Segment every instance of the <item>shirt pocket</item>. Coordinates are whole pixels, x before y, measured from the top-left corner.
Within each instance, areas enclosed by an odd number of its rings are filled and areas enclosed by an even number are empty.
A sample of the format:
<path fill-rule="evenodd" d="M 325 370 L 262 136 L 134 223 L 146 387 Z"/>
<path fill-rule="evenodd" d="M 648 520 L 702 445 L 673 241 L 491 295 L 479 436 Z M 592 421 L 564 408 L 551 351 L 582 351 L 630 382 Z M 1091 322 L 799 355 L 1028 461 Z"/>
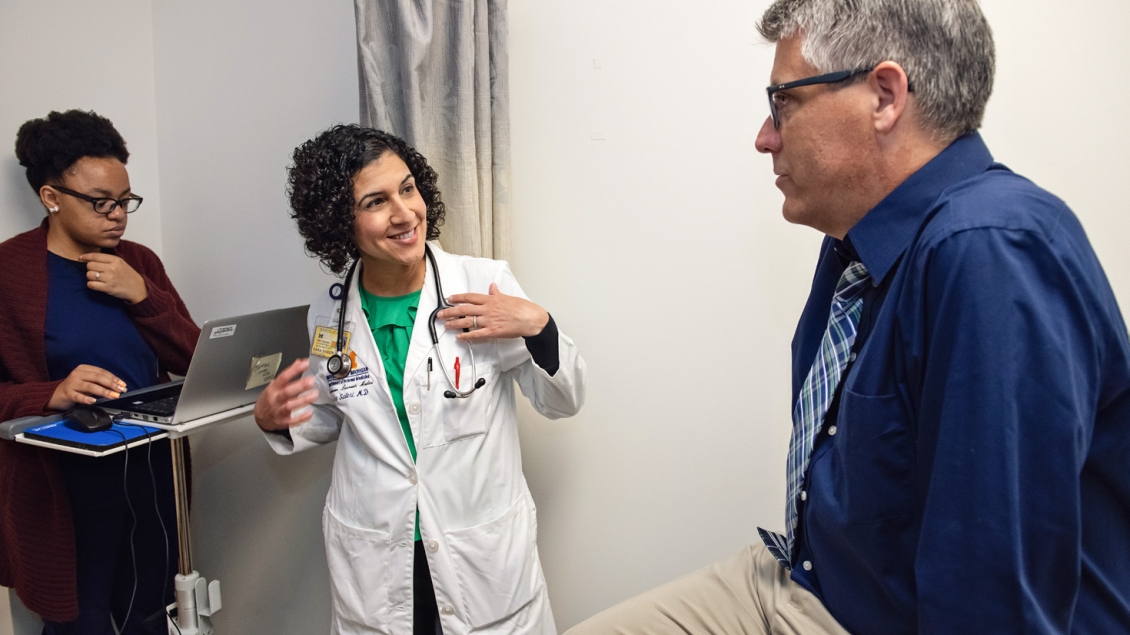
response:
<path fill-rule="evenodd" d="M 842 391 L 833 446 L 836 468 L 833 472 L 836 500 L 840 502 L 847 522 L 854 524 L 873 523 L 906 516 L 913 511 L 913 493 L 912 471 L 914 459 L 914 447 L 907 425 L 908 419 L 899 394 L 871 396 L 854 392 L 846 388 Z"/>
<path fill-rule="evenodd" d="M 463 602 L 464 615 L 473 628 L 502 620 L 514 614 L 536 596 L 543 584 L 536 549 L 536 510 L 528 494 L 523 494 L 507 511 L 497 518 L 475 527 L 445 532 L 445 538 L 449 546 L 455 575 Z"/>
<path fill-rule="evenodd" d="M 358 528 L 343 522 L 326 506 L 323 512 L 323 528 L 332 594 L 335 621 L 351 625 L 363 625 L 371 629 L 384 625 L 388 617 L 391 543 L 389 534 L 378 530 Z"/>
<path fill-rule="evenodd" d="M 438 425 L 442 430 L 442 443 L 449 443 L 485 434 L 489 429 L 497 405 L 494 403 L 500 393 L 492 383 L 498 381 L 493 364 L 485 362 L 475 365 L 477 375 L 464 371 L 461 378 L 461 387 L 467 388 L 472 380 L 485 379 L 486 383 L 465 398 L 449 398 L 442 395 L 452 387 L 444 385 L 431 399 Z"/>

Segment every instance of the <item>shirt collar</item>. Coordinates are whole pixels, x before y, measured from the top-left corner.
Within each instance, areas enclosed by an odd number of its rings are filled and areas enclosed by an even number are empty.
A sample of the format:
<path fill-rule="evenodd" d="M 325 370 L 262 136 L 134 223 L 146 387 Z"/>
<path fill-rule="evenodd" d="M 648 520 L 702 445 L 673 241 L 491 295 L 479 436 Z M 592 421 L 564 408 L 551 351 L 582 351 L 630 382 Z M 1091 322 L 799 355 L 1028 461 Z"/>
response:
<path fill-rule="evenodd" d="M 878 285 L 890 271 L 914 238 L 932 205 L 946 188 L 986 171 L 994 163 L 991 154 L 978 133 L 974 132 L 958 139 L 902 183 L 860 220 L 848 233 L 844 241 L 837 241 L 837 254 L 856 253 L 871 276 L 873 285 Z"/>

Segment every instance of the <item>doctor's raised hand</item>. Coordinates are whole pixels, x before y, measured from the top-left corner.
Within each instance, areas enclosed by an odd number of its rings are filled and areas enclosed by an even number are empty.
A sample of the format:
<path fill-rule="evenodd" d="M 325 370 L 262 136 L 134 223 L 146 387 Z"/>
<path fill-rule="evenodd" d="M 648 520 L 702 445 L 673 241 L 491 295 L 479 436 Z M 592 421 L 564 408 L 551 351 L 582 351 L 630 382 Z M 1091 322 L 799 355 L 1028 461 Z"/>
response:
<path fill-rule="evenodd" d="M 334 634 L 507 632 L 517 635 L 557 634 L 537 551 L 535 506 L 522 472 L 514 386 L 547 418 L 572 417 L 584 401 L 585 365 L 576 348 L 545 309 L 527 299 L 506 262 L 446 253 L 437 241 L 446 211 L 436 184 L 438 176 L 422 155 L 394 135 L 355 125 L 334 126 L 296 149 L 288 175 L 289 202 L 307 251 L 343 280 L 312 300 L 308 318 L 312 355 L 281 373 L 256 401 L 255 418 L 271 448 L 282 455 L 337 441 L 332 478 L 322 519 L 331 584 Z"/>
<path fill-rule="evenodd" d="M 303 358 L 296 361 L 276 376 L 260 394 L 256 401 L 253 413 L 257 425 L 263 430 L 269 432 L 285 430 L 308 421 L 314 415 L 308 406 L 316 400 L 318 394 L 314 387 L 314 377 L 302 375 L 309 368 L 309 358 Z"/>

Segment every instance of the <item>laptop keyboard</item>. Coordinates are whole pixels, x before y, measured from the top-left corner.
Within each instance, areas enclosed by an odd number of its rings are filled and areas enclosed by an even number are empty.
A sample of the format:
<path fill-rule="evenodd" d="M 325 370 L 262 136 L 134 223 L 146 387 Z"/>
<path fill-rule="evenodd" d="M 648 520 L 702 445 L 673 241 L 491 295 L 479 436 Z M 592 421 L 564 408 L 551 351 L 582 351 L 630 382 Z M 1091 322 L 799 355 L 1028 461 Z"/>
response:
<path fill-rule="evenodd" d="M 179 396 L 178 395 L 144 403 L 129 404 L 128 410 L 146 414 L 165 417 L 172 416 L 175 412 Z"/>

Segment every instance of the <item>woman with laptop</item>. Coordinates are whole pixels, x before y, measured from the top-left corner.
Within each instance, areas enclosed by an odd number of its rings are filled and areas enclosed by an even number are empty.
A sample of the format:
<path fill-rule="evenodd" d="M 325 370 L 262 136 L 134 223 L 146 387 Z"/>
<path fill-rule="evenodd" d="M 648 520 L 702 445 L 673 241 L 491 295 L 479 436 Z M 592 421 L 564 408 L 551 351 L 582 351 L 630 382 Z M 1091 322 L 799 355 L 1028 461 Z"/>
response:
<path fill-rule="evenodd" d="M 0 257 L 5 273 L 0 276 L 0 422 L 23 416 L 53 414 L 167 380 L 167 373 L 186 373 L 199 332 L 156 255 L 144 246 L 123 240 L 128 218 L 143 202 L 132 190 L 125 165 L 129 156 L 125 142 L 110 121 L 94 113 L 72 110 L 25 122 L 16 136 L 16 155 L 46 214 L 39 227 L 0 243 Z M 0 440 L 0 585 L 14 587 L 25 605 L 45 620 L 44 634 L 109 634 L 166 633 L 164 608 L 171 599 L 171 582 L 176 570 L 177 549 L 169 445 L 163 440 L 99 459 Z"/>
<path fill-rule="evenodd" d="M 553 418 L 575 415 L 585 398 L 585 365 L 574 345 L 545 310 L 527 299 L 505 262 L 448 254 L 435 243 L 445 212 L 436 185 L 437 175 L 421 155 L 399 138 L 371 128 L 349 125 L 333 127 L 296 149 L 289 175 L 290 203 L 308 252 L 345 279 L 312 302 L 307 323 L 313 344 L 310 357 L 287 368 L 259 395 L 254 416 L 275 452 L 287 454 L 338 440 L 333 475 L 322 520 L 332 587 L 334 634 L 372 633 L 461 634 L 486 628 L 491 632 L 556 634 L 537 551 L 535 507 L 522 472 L 515 406 L 515 382 L 540 413 Z"/>

